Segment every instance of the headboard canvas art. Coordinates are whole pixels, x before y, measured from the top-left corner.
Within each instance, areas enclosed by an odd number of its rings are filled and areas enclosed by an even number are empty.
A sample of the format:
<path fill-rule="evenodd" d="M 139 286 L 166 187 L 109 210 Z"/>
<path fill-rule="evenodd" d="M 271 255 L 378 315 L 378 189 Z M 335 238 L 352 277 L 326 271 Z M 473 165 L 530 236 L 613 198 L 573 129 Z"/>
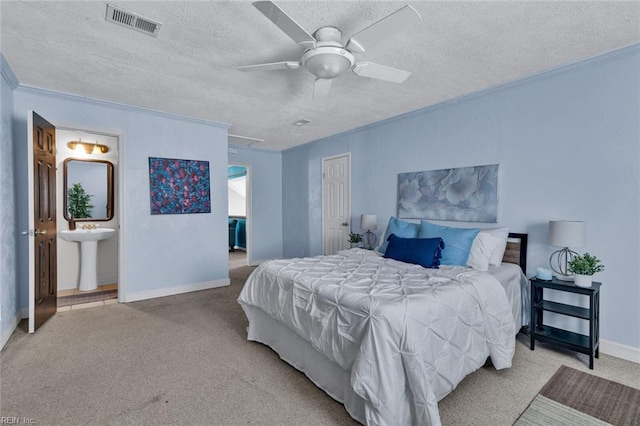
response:
<path fill-rule="evenodd" d="M 486 165 L 406 173 L 398 174 L 398 209 L 398 218 L 444 220 L 474 222 L 497 223 L 498 199 L 498 178 L 499 164 Z"/>

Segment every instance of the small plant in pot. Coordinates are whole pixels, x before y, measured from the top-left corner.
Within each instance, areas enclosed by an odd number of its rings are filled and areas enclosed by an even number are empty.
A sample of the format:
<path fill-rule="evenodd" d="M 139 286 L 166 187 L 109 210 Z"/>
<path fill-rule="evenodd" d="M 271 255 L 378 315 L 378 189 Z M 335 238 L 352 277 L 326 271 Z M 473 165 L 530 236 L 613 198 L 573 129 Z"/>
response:
<path fill-rule="evenodd" d="M 583 255 L 574 257 L 568 264 L 568 271 L 574 274 L 574 285 L 581 287 L 590 287 L 592 283 L 592 276 L 596 273 L 604 270 L 604 266 L 598 258 L 587 253 Z"/>
<path fill-rule="evenodd" d="M 90 202 L 93 195 L 87 193 L 80 183 L 75 183 L 68 191 L 67 196 L 68 212 L 70 229 L 75 230 L 75 221 L 78 219 L 87 218 L 91 218 L 92 209 L 94 207 Z"/>
<path fill-rule="evenodd" d="M 350 232 L 349 235 L 349 243 L 351 244 L 351 248 L 358 247 L 358 246 L 362 241 L 362 235 L 357 233 Z"/>

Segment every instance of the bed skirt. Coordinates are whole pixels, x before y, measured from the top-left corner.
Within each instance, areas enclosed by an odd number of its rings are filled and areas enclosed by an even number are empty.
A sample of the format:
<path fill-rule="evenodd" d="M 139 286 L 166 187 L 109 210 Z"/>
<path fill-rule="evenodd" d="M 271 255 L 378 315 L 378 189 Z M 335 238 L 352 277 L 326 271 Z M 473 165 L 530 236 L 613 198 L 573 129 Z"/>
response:
<path fill-rule="evenodd" d="M 283 360 L 302 372 L 317 386 L 338 402 L 342 403 L 351 417 L 365 425 L 365 401 L 353 391 L 350 382 L 351 371 L 345 370 L 314 349 L 313 346 L 288 328 L 280 324 L 258 308 L 249 306 L 243 306 L 249 320 L 248 335 L 248 340 L 255 341 L 266 345 L 273 349 Z"/>

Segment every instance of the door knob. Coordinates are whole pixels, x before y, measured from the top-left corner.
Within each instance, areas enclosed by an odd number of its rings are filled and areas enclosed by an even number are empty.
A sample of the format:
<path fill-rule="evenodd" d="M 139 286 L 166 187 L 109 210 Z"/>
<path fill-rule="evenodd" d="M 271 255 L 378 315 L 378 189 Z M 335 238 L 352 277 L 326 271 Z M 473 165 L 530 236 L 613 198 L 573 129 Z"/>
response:
<path fill-rule="evenodd" d="M 35 229 L 34 234 L 34 235 L 38 236 L 36 235 L 42 235 L 47 234 L 47 230 L 43 230 Z"/>
<path fill-rule="evenodd" d="M 341 225 L 345 227 L 349 226 L 350 225 L 346 222 L 342 223 Z"/>

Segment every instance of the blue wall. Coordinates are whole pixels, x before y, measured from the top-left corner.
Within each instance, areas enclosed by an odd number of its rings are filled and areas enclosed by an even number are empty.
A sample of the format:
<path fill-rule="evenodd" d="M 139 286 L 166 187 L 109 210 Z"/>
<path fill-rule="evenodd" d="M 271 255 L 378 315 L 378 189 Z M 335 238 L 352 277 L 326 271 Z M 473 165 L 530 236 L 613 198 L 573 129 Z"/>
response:
<path fill-rule="evenodd" d="M 252 264 L 257 264 L 265 260 L 282 257 L 283 232 L 282 173 L 282 154 L 278 152 L 233 146 L 229 154 L 229 164 L 250 166 L 249 179 L 251 190 L 251 211 L 248 216 L 250 222 L 249 226 L 251 230 L 247 235 Z"/>
<path fill-rule="evenodd" d="M 0 77 L 0 181 L 3 185 L 0 185 L 0 350 L 9 338 L 17 323 L 21 319 L 19 301 L 19 290 L 17 277 L 16 234 L 15 220 L 16 208 L 15 200 L 16 193 L 13 163 L 13 146 L 12 141 L 13 125 L 12 121 L 13 111 L 13 91 L 18 84 L 12 71 L 0 53 L 0 70 L 2 77 Z"/>
<path fill-rule="evenodd" d="M 396 213 L 397 173 L 495 163 L 500 164 L 499 189 L 499 225 L 511 226 L 512 232 L 529 232 L 529 274 L 538 266 L 547 265 L 549 254 L 557 248 L 546 245 L 548 220 L 585 220 L 587 225 L 587 245 L 579 251 L 588 251 L 605 261 L 606 271 L 597 275 L 596 280 L 604 282 L 601 298 L 601 338 L 640 349 L 640 289 L 639 283 L 640 235 L 640 44 L 588 60 L 328 138 L 283 152 L 283 200 L 284 244 L 284 256 L 317 255 L 322 253 L 321 218 L 321 158 L 351 151 L 352 171 L 352 228 L 358 230 L 360 213 L 378 214 L 378 234 L 382 233 L 389 217 Z M 458 227 L 478 224 L 457 223 Z"/>
<path fill-rule="evenodd" d="M 125 301 L 158 296 L 213 283 L 221 283 L 228 279 L 227 172 L 227 125 L 161 113 L 137 108 L 20 86 L 14 93 L 14 147 L 16 151 L 17 213 L 17 229 L 27 229 L 27 162 L 27 110 L 34 110 L 56 126 L 99 131 L 119 135 L 119 172 L 116 177 L 124 199 L 123 209 L 120 219 L 120 249 L 124 255 L 121 270 L 120 290 Z M 150 215 L 148 157 L 160 157 L 205 160 L 210 162 L 212 212 L 208 214 L 166 215 Z M 22 308 L 28 306 L 28 250 L 27 239 L 20 239 L 19 244 L 19 276 Z M 119 210 L 121 200 L 115 200 Z"/>
<path fill-rule="evenodd" d="M 0 221 L 2 225 L 0 237 L 0 317 L 1 347 L 10 336 L 21 317 L 20 310 L 28 308 L 28 240 L 16 238 L 17 232 L 28 227 L 27 175 L 27 110 L 34 110 L 57 126 L 119 135 L 120 165 L 116 173 L 117 185 L 123 195 L 124 209 L 121 221 L 120 248 L 125 259 L 121 266 L 121 290 L 124 301 L 135 300 L 187 290 L 210 283 L 220 283 L 228 280 L 227 173 L 227 165 L 229 161 L 251 165 L 252 189 L 253 263 L 282 256 L 282 157 L 280 152 L 240 148 L 234 151 L 231 161 L 228 155 L 227 125 L 40 89 L 20 86 L 9 66 L 0 53 L 2 69 L 0 114 L 2 122 L 0 146 L 0 173 L 3 184 L 0 188 Z M 212 214 L 150 216 L 148 162 L 149 156 L 205 160 L 210 161 Z M 116 199 L 116 209 L 122 200 Z"/>

